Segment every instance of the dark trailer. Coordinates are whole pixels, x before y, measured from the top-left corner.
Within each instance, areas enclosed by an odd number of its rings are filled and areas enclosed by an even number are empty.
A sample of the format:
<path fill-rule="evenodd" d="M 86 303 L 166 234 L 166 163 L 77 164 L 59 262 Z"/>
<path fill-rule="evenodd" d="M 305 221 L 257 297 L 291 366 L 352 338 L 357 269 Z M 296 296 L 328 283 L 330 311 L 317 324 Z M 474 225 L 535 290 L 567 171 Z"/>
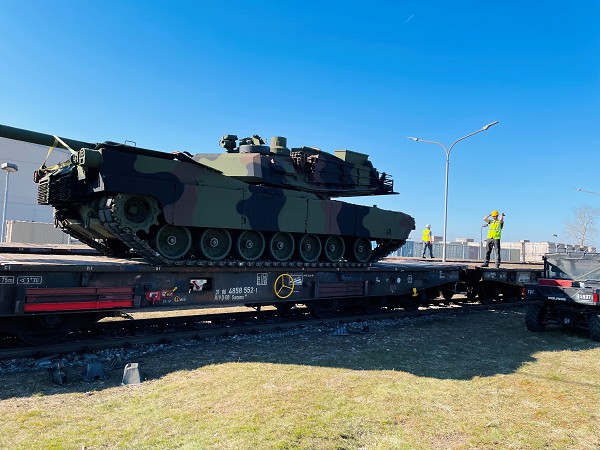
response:
<path fill-rule="evenodd" d="M 305 267 L 300 264 L 274 266 L 260 263 L 231 266 L 225 264 L 199 267 L 181 266 L 153 266 L 144 262 L 73 253 L 58 255 L 34 249 L 21 249 L 28 253 L 0 253 L 0 331 L 21 337 L 25 341 L 38 343 L 58 341 L 72 331 L 108 316 L 118 315 L 122 311 L 158 309 L 210 308 L 244 305 L 250 307 L 274 306 L 284 310 L 298 304 L 306 305 L 314 314 L 322 317 L 348 307 L 399 307 L 415 309 L 442 294 L 447 297 L 453 292 L 465 267 L 461 265 L 409 262 L 378 263 L 366 268 L 341 267 Z"/>
<path fill-rule="evenodd" d="M 537 301 L 529 307 L 526 317 L 526 325 L 529 330 L 536 332 L 545 330 L 548 324 L 558 324 L 562 326 L 571 326 L 588 328 L 592 339 L 600 342 L 600 253 L 569 252 L 563 253 L 546 254 L 544 258 L 544 275 L 535 282 L 525 286 L 526 299 Z"/>

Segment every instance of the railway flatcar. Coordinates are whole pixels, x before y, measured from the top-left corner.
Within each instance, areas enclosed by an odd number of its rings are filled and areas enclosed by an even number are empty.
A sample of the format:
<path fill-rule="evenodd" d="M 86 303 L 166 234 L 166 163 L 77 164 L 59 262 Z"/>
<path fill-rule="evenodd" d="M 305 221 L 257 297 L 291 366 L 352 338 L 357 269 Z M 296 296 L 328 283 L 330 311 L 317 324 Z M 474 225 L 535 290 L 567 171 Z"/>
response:
<path fill-rule="evenodd" d="M 207 264 L 203 266 L 154 266 L 142 260 L 108 258 L 77 245 L 66 248 L 14 247 L 4 245 L 0 250 L 0 331 L 20 337 L 28 343 L 39 344 L 59 341 L 71 332 L 105 317 L 130 311 L 225 307 L 242 305 L 253 309 L 271 305 L 283 312 L 297 305 L 304 305 L 317 317 L 327 317 L 351 308 L 361 308 L 370 311 L 386 308 L 401 308 L 413 310 L 437 301 L 449 301 L 459 292 L 466 301 L 473 301 L 490 291 L 497 300 L 520 294 L 522 283 L 536 279 L 539 271 L 529 268 L 483 269 L 460 263 L 437 263 L 428 261 L 387 259 L 367 267 L 326 267 L 322 264 L 263 263 L 229 264 L 224 262 Z"/>

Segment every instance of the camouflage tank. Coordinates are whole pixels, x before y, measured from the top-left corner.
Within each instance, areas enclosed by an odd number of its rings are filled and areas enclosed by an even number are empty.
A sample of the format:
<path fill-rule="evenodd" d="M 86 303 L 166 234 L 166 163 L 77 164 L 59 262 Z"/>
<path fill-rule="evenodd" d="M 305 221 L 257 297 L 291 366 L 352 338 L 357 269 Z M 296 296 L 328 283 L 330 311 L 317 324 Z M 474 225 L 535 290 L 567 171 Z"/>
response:
<path fill-rule="evenodd" d="M 334 197 L 345 197 L 395 194 L 391 177 L 376 170 L 365 154 L 339 149 L 333 155 L 313 147 L 288 148 L 284 137 L 272 138 L 270 147 L 259 135 L 239 140 L 236 135 L 224 135 L 220 142 L 225 152 L 191 154 L 187 152 L 166 153 L 112 142 L 94 144 L 0 125 L 0 137 L 67 149 L 72 153 L 69 160 L 51 167 L 43 166 L 35 172 L 34 179 L 38 184 L 38 204 L 54 206 L 55 224 L 65 232 L 107 255 L 122 256 L 138 254 L 152 264 L 221 265 L 250 264 L 352 266 L 368 265 L 402 246 L 415 226 L 415 220 L 407 214 L 333 200 Z"/>

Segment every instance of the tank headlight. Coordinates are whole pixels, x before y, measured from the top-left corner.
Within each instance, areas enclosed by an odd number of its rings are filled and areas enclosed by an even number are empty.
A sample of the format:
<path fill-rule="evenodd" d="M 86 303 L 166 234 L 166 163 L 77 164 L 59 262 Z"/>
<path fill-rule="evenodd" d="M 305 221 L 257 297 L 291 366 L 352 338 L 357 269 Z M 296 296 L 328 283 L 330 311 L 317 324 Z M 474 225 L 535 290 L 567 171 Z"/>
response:
<path fill-rule="evenodd" d="M 72 156 L 72 162 L 84 168 L 90 168 L 97 169 L 101 167 L 103 162 L 103 157 L 101 152 L 97 150 L 82 148 L 77 154 Z"/>

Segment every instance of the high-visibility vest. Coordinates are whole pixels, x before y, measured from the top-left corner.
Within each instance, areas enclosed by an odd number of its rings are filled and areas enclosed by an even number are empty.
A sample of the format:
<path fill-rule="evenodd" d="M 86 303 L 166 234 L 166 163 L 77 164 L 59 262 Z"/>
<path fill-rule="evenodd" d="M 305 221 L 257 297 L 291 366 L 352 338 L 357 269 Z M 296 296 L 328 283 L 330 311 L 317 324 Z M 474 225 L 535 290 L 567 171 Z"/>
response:
<path fill-rule="evenodd" d="M 501 239 L 502 224 L 500 221 L 496 220 L 492 220 L 489 224 L 489 229 L 487 237 L 489 239 Z"/>
<path fill-rule="evenodd" d="M 426 242 L 430 242 L 431 238 L 430 240 L 431 233 L 430 229 L 426 229 L 428 228 L 424 229 L 422 236 L 422 241 Z"/>

